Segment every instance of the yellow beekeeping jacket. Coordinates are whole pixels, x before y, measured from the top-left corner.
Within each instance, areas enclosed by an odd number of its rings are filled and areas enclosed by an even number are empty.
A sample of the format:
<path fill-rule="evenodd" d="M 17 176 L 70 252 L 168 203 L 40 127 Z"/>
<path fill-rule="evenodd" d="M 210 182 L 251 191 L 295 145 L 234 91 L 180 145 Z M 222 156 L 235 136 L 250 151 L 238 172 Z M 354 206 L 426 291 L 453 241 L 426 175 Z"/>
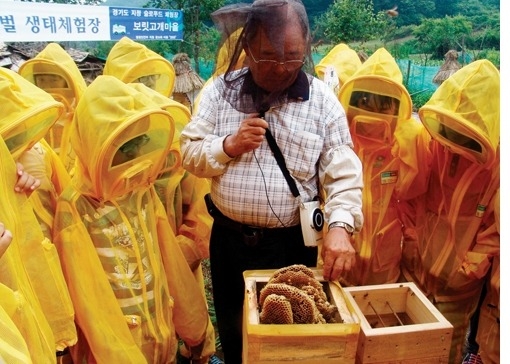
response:
<path fill-rule="evenodd" d="M 433 139 L 431 146 L 433 157 L 428 191 L 420 206 L 423 211 L 419 218 L 418 245 L 419 263 L 415 270 L 413 279 L 421 285 L 423 290 L 438 302 L 449 302 L 478 296 L 485 277 L 490 269 L 492 257 L 499 252 L 499 235 L 488 239 L 485 231 L 495 224 L 487 220 L 492 215 L 484 213 L 499 187 L 500 88 L 500 73 L 489 60 L 479 60 L 463 67 L 441 84 L 429 100 L 419 111 L 420 117 Z"/>
<path fill-rule="evenodd" d="M 175 132 L 172 144 L 171 153 L 167 159 L 167 163 L 155 182 L 155 188 L 166 210 L 169 222 L 177 237 L 178 242 L 188 262 L 199 282 L 203 280 L 200 263 L 201 260 L 209 257 L 209 242 L 213 220 L 206 208 L 204 196 L 211 191 L 208 179 L 199 178 L 188 172 L 182 166 L 180 156 L 180 136 L 183 129 L 191 118 L 190 109 L 178 102 L 163 96 L 152 90 L 140 84 L 129 84 L 141 92 L 145 93 L 154 101 L 171 114 L 175 124 Z"/>
<path fill-rule="evenodd" d="M 25 270 L 53 332 L 56 341 L 54 350 L 62 350 L 75 343 L 77 339 L 74 321 L 74 311 L 62 272 L 57 252 L 49 235 L 45 236 L 35 213 L 34 205 L 38 208 L 42 216 L 46 212 L 51 214 L 42 203 L 38 206 L 32 204 L 41 192 L 33 192 L 34 200 L 26 198 L 19 202 L 20 220 L 24 228 L 18 236 L 19 242 L 19 251 L 24 262 Z M 47 93 L 38 88 L 14 72 L 5 69 L 0 71 L 0 100 L 5 116 L 0 119 L 0 132 L 13 156 L 19 160 L 27 150 L 31 150 L 58 118 L 62 110 L 62 105 L 56 101 Z M 35 164 L 44 162 L 36 159 Z"/>
<path fill-rule="evenodd" d="M 32 363 L 26 342 L 18 329 L 1 305 L 0 306 L 0 332 L 3 334 L 0 337 L 0 362 L 4 363 L 19 364 L 25 364 Z"/>
<path fill-rule="evenodd" d="M 339 90 L 345 83 L 358 69 L 362 63 L 357 53 L 347 45 L 341 42 L 332 49 L 321 59 L 319 63 L 315 65 L 315 71 L 318 78 L 325 81 L 333 90 L 336 95 L 338 95 Z M 333 74 L 328 75 L 328 71 Z M 335 80 L 330 78 L 337 78 Z"/>
<path fill-rule="evenodd" d="M 44 235 L 48 239 L 52 240 L 53 231 L 52 231 L 57 199 L 63 190 L 70 182 L 70 177 L 61 160 L 51 146 L 43 139 L 42 139 L 29 150 L 24 152 L 18 159 L 28 173 L 41 181 L 41 185 L 35 191 L 30 194 L 29 198 Z"/>
<path fill-rule="evenodd" d="M 411 117 L 412 106 L 410 97 L 402 82 L 402 75 L 395 60 L 387 50 L 380 48 L 360 66 L 356 72 L 340 89 L 339 98 L 346 112 L 354 145 L 354 149 L 362 162 L 364 182 L 363 197 L 363 212 L 365 219 L 363 229 L 353 237 L 357 260 L 355 265 L 348 277 L 348 281 L 355 285 L 378 284 L 396 282 L 400 274 L 401 243 L 404 233 L 400 212 L 405 206 L 404 201 L 409 200 L 425 192 L 427 171 L 429 137 L 421 123 Z M 367 111 L 360 108 L 351 101 L 353 94 L 365 92 L 392 97 L 399 102 L 398 111 L 393 115 Z M 378 132 L 377 137 L 370 134 L 374 130 Z"/>
<path fill-rule="evenodd" d="M 21 254 L 20 247 L 22 242 L 24 227 L 22 223 L 20 206 L 26 202 L 26 195 L 13 192 L 16 179 L 16 169 L 14 161 L 2 138 L 0 138 L 0 189 L 2 193 L 2 199 L 0 213 L 0 219 L 13 235 L 13 239 L 9 247 L 0 259 L 0 358 L 7 363 L 56 363 L 55 342 L 51 328 L 45 316 L 27 273 L 24 258 Z M 30 347 L 30 354 L 26 349 Z"/>
<path fill-rule="evenodd" d="M 55 223 L 57 234 L 55 240 L 76 312 L 76 320 L 81 336 L 71 351 L 74 362 L 121 363 L 174 363 L 177 346 L 177 335 L 190 346 L 197 346 L 205 340 L 209 324 L 208 311 L 200 289 L 177 243 L 175 235 L 168 222 L 164 208 L 157 196 L 153 184 L 166 159 L 166 151 L 170 149 L 174 132 L 174 124 L 170 115 L 148 97 L 134 88 L 111 76 L 99 76 L 88 88 L 77 107 L 71 137 L 76 144 L 77 163 L 71 186 L 64 191 L 58 202 Z M 120 164 L 114 164 L 115 157 L 128 141 L 145 135 L 146 143 L 139 148 L 140 154 L 135 158 Z M 210 355 L 215 351 L 214 336 L 205 341 L 203 355 Z"/>
<path fill-rule="evenodd" d="M 18 72 L 19 74 L 34 84 L 36 84 L 36 76 L 42 74 L 53 74 L 61 76 L 66 80 L 68 88 L 56 88 L 46 89 L 57 101 L 62 102 L 65 106 L 65 111 L 54 126 L 45 137 L 50 146 L 56 151 L 67 171 L 71 173 L 74 163 L 75 155 L 69 140 L 70 123 L 72 122 L 75 107 L 80 98 L 87 86 L 85 81 L 78 67 L 72 57 L 57 43 L 49 43 L 42 51 L 33 58 L 22 64 Z"/>
<path fill-rule="evenodd" d="M 155 90 L 165 96 L 169 97 L 173 91 L 175 79 L 175 71 L 171 62 L 148 48 L 142 44 L 123 36 L 113 47 L 108 55 L 104 66 L 103 75 L 108 75 L 113 76 L 126 83 L 137 82 L 138 78 L 150 75 L 159 75 L 155 83 Z"/>

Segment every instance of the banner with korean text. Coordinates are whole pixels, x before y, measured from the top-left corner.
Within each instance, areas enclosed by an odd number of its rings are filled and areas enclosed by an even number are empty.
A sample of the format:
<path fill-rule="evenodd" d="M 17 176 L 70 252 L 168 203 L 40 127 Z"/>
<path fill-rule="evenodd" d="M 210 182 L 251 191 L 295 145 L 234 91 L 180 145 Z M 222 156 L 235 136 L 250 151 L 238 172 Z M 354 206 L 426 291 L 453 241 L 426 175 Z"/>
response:
<path fill-rule="evenodd" d="M 17 2 L 2 2 L 0 8 L 0 41 L 7 42 L 56 41 L 81 41 L 118 40 L 125 36 L 135 40 L 183 40 L 183 14 L 181 10 L 136 8 L 80 5 L 71 5 L 47 3 Z"/>

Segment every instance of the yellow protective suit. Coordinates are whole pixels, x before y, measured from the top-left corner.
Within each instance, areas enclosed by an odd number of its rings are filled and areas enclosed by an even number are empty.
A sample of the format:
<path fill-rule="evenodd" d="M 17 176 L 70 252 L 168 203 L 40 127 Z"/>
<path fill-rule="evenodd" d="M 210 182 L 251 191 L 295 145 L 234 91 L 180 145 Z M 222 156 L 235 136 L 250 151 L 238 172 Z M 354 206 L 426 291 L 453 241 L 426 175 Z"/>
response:
<path fill-rule="evenodd" d="M 81 337 L 71 350 L 74 362 L 121 363 L 174 363 L 177 347 L 176 334 L 188 345 L 206 357 L 215 351 L 214 331 L 209 329 L 209 318 L 205 300 L 180 249 L 161 202 L 156 193 L 153 184 L 164 164 L 174 136 L 174 124 L 170 115 L 143 93 L 112 76 L 99 76 L 88 88 L 77 107 L 71 135 L 77 156 L 76 172 L 72 179 L 72 185 L 64 191 L 58 202 L 55 223 L 57 234 L 55 240 L 76 312 L 76 320 Z M 131 159 L 119 164 L 114 163 L 120 154 L 127 154 L 133 145 L 139 151 Z M 133 144 L 138 139 L 145 143 Z"/>
<path fill-rule="evenodd" d="M 123 36 L 111 49 L 107 57 L 103 71 L 103 75 L 108 75 L 113 76 L 126 83 L 141 82 L 139 78 L 156 75 L 153 82 L 152 88 L 165 96 L 169 97 L 173 90 L 175 79 L 175 71 L 172 63 L 142 44 Z"/>
<path fill-rule="evenodd" d="M 341 42 L 334 47 L 321 59 L 319 63 L 315 65 L 315 71 L 318 78 L 326 82 L 334 92 L 337 96 L 340 89 L 345 83 L 358 69 L 362 63 L 357 53 L 347 45 Z"/>
<path fill-rule="evenodd" d="M 204 299 L 206 299 L 205 285 L 201 261 L 209 257 L 209 242 L 213 220 L 206 208 L 204 196 L 211 191 L 209 181 L 195 176 L 184 169 L 181 164 L 180 151 L 180 134 L 184 127 L 189 121 L 191 116 L 188 108 L 180 103 L 162 95 L 140 83 L 131 83 L 130 86 L 145 94 L 162 108 L 170 113 L 175 123 L 175 132 L 171 149 L 167 157 L 165 166 L 159 174 L 155 182 L 155 189 L 165 208 L 168 220 L 176 236 L 179 245 L 197 281 L 203 292 Z M 182 354 L 187 357 L 190 354 L 183 349 Z"/>
<path fill-rule="evenodd" d="M 346 111 L 355 150 L 362 162 L 364 179 L 363 202 L 364 226 L 360 233 L 353 236 L 353 245 L 356 251 L 356 264 L 346 278 L 349 283 L 356 285 L 380 284 L 396 282 L 400 275 L 401 242 L 404 234 L 401 210 L 407 207 L 407 201 L 426 191 L 427 161 L 429 157 L 427 148 L 430 138 L 419 121 L 411 117 L 412 106 L 410 97 L 402 82 L 402 75 L 395 60 L 386 49 L 380 48 L 360 66 L 354 75 L 346 81 L 339 93 L 339 98 Z M 356 95 L 371 95 L 392 99 L 396 106 L 394 112 L 388 115 L 379 110 L 367 111 L 356 102 Z"/>
<path fill-rule="evenodd" d="M 499 253 L 499 234 L 491 233 L 495 228 L 494 214 L 485 214 L 486 210 L 499 187 L 500 79 L 499 71 L 487 60 L 480 60 L 465 66 L 447 79 L 434 93 L 430 99 L 419 111 L 420 118 L 432 137 L 431 148 L 433 156 L 428 190 L 419 203 L 417 242 L 406 241 L 406 245 L 415 244 L 415 254 L 411 262 L 406 262 L 405 277 L 417 283 L 454 327 L 450 357 L 450 362 L 459 364 L 463 345 L 470 318 L 477 305 L 483 283 L 491 267 L 492 258 Z"/>
<path fill-rule="evenodd" d="M 27 364 L 32 363 L 27 345 L 19 330 L 0 304 L 0 332 L 3 334 L 0 337 L 0 362 L 14 364 Z"/>
<path fill-rule="evenodd" d="M 13 233 L 13 239 L 6 251 L 0 258 L 0 362 L 11 363 L 56 363 L 55 348 L 55 340 L 50 326 L 42 309 L 29 277 L 25 268 L 25 262 L 19 245 L 23 245 L 24 227 L 21 219 L 22 213 L 20 207 L 26 203 L 26 198 L 24 194 L 14 192 L 17 172 L 14 161 L 2 138 L 0 138 L 0 188 L 2 192 L 2 198 L 0 212 L 0 221 Z M 0 85 L 4 84 L 0 80 Z"/>
<path fill-rule="evenodd" d="M 494 255 L 492 262 L 491 270 L 487 278 L 487 293 L 481 306 L 476 339 L 479 346 L 479 353 L 484 364 L 500 364 L 500 287 L 500 254 L 499 252 Z M 500 235 L 500 190 L 498 190 L 491 203 L 495 220 L 494 228 L 485 230 L 483 236 L 494 239 L 494 235 Z"/>
<path fill-rule="evenodd" d="M 33 204 L 33 201 L 39 201 L 43 200 L 48 187 L 46 182 L 40 191 L 33 191 L 31 196 L 19 202 L 20 219 L 24 228 L 18 236 L 19 242 L 19 251 L 23 260 L 24 267 L 47 319 L 52 328 L 55 341 L 54 351 L 60 351 L 75 343 L 77 339 L 76 330 L 74 323 L 74 312 L 72 304 L 62 272 L 58 255 L 49 235 L 45 235 L 35 213 L 35 207 L 41 216 L 46 214 L 51 215 L 53 210 L 51 206 Z M 6 69 L 0 69 L 0 103 L 5 114 L 0 120 L 0 133 L 15 160 L 21 160 L 48 131 L 58 119 L 62 111 L 62 104 L 54 100 L 49 94 L 35 86 L 14 72 Z M 44 169 L 42 160 L 36 158 L 35 163 L 38 168 Z M 50 218 L 48 224 L 52 223 Z"/>
<path fill-rule="evenodd" d="M 85 81 L 73 58 L 57 43 L 50 43 L 35 57 L 25 62 L 21 65 L 18 73 L 32 83 L 38 85 L 37 81 L 37 77 L 41 75 L 55 75 L 60 76 L 66 81 L 67 87 L 59 87 L 43 88 L 49 93 L 58 101 L 65 105 L 65 111 L 56 123 L 45 137 L 50 146 L 55 150 L 61 159 L 65 169 L 71 173 L 74 165 L 75 154 L 70 143 L 69 136 L 70 124 L 72 121 L 75 107 L 80 98 L 87 86 Z"/>
<path fill-rule="evenodd" d="M 199 178 L 188 172 L 182 167 L 180 157 L 180 134 L 184 127 L 189 121 L 191 117 L 189 109 L 180 103 L 164 96 L 140 84 L 129 84 L 138 90 L 145 93 L 154 101 L 171 114 L 174 121 L 176 130 L 172 144 L 172 153 L 167 159 L 167 163 L 155 182 L 155 188 L 165 207 L 170 224 L 176 235 L 183 252 L 198 281 L 203 285 L 203 276 L 200 267 L 200 261 L 209 257 L 209 242 L 212 223 L 212 218 L 208 212 L 205 203 L 204 196 L 211 191 L 208 179 Z"/>
<path fill-rule="evenodd" d="M 66 186 L 70 183 L 70 177 L 61 160 L 51 146 L 43 139 L 42 139 L 30 149 L 21 154 L 18 160 L 31 175 L 41 181 L 41 185 L 30 195 L 29 199 L 33 207 L 37 218 L 41 226 L 44 236 L 51 240 L 53 235 L 53 221 L 58 197 Z"/>

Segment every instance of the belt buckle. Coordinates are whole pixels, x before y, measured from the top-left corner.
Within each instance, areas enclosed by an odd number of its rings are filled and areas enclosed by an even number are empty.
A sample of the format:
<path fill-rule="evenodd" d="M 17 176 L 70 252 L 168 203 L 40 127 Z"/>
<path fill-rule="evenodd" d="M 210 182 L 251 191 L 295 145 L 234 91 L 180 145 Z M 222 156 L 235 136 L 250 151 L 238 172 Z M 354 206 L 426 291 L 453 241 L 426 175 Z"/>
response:
<path fill-rule="evenodd" d="M 259 241 L 263 238 L 263 230 L 259 228 L 254 228 L 244 225 L 242 227 L 243 236 L 245 245 L 252 247 L 258 245 Z"/>

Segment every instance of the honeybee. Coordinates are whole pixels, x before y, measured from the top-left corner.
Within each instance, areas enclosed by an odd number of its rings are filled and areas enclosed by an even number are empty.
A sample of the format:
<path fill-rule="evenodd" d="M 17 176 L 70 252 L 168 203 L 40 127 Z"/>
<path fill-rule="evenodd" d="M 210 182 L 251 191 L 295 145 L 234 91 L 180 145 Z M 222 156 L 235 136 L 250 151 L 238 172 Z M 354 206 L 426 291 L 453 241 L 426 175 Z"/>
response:
<path fill-rule="evenodd" d="M 398 10 L 397 12 L 398 6 L 394 6 L 393 8 L 386 11 L 386 12 L 389 16 L 394 17 L 398 16 Z"/>

